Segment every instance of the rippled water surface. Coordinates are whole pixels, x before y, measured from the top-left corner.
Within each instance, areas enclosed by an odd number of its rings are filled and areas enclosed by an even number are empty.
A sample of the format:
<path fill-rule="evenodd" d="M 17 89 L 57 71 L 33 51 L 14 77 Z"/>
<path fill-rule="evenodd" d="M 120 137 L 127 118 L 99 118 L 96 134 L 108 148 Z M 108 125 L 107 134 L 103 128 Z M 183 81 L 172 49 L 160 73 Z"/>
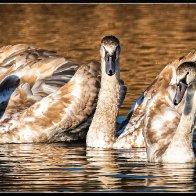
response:
<path fill-rule="evenodd" d="M 99 61 L 99 53 L 100 41 L 103 36 L 112 34 L 117 36 L 120 40 L 122 49 L 121 56 L 121 77 L 127 85 L 128 91 L 124 104 L 120 111 L 120 116 L 125 116 L 134 102 L 145 88 L 149 85 L 166 64 L 196 49 L 196 4 L 190 4 L 123 4 L 116 5 L 106 4 L 82 5 L 78 4 L 42 5 L 0 4 L 0 46 L 11 44 L 26 43 L 39 47 L 56 51 L 60 54 L 78 63 L 85 63 L 93 59 Z M 106 191 L 139 192 L 161 192 L 170 191 L 174 192 L 187 191 L 194 192 L 196 188 L 196 171 L 195 164 L 175 164 L 164 165 L 147 163 L 144 149 L 122 150 L 87 150 L 84 142 L 36 144 L 16 144 L 0 145 L 0 192 L 7 192 L 35 192 L 102 192 Z"/>

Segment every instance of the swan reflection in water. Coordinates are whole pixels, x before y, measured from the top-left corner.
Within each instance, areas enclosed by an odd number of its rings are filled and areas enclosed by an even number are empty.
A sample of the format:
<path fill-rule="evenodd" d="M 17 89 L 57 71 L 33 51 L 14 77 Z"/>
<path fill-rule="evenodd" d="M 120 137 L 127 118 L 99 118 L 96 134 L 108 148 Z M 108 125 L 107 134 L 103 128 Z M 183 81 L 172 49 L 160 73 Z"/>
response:
<path fill-rule="evenodd" d="M 185 164 L 179 163 L 181 164 L 164 164 L 159 165 L 149 164 L 146 169 L 148 173 L 149 176 L 157 176 L 157 178 L 150 178 L 146 179 L 146 181 L 145 186 L 149 188 L 147 189 L 150 191 L 170 191 L 177 192 L 194 191 L 195 189 L 194 181 L 195 169 L 195 164 L 193 163 L 183 163 Z"/>
<path fill-rule="evenodd" d="M 195 164 L 151 164 L 146 162 L 146 157 L 145 150 L 141 148 L 140 149 L 134 148 L 131 153 L 127 150 L 95 150 L 89 149 L 82 143 L 76 142 L 74 143 L 29 144 L 8 144 L 0 145 L 0 182 L 0 191 L 15 191 L 19 192 L 30 191 L 53 192 L 98 192 L 100 191 L 105 192 L 120 191 L 124 192 L 128 191 L 132 192 L 149 191 L 194 191 L 195 175 Z"/>
<path fill-rule="evenodd" d="M 103 184 L 102 188 L 113 189 L 117 189 L 122 191 L 126 190 L 127 191 L 153 191 L 194 191 L 194 181 L 195 165 L 194 163 L 174 164 L 161 164 L 147 163 L 146 153 L 145 153 L 144 149 L 134 148 L 133 149 L 132 153 L 127 150 L 120 150 L 115 152 L 114 150 L 87 150 L 87 155 L 89 163 L 92 167 L 98 168 L 96 177 L 101 176 L 98 178 Z"/>

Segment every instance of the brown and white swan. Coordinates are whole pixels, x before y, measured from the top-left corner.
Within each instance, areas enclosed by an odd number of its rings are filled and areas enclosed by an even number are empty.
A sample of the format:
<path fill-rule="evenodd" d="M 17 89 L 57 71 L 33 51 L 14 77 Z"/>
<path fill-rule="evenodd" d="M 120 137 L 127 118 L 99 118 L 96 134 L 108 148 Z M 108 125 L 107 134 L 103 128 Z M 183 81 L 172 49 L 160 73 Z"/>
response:
<path fill-rule="evenodd" d="M 167 148 L 169 143 L 176 132 L 180 131 L 181 122 L 184 117 L 184 109 L 190 103 L 183 98 L 177 106 L 173 101 L 176 91 L 176 86 L 177 82 L 176 80 L 178 67 L 183 63 L 187 61 L 193 62 L 196 60 L 196 56 L 195 52 L 190 53 L 186 56 L 178 59 L 166 66 L 163 71 L 159 74 L 155 80 L 144 92 L 132 108 L 124 122 L 123 122 L 119 131 L 116 127 L 116 120 L 118 115 L 120 95 L 120 80 L 119 65 L 120 45 L 118 40 L 108 43 L 107 39 L 103 39 L 100 52 L 101 56 L 101 64 L 102 68 L 101 81 L 101 88 L 98 97 L 98 101 L 95 113 L 87 135 L 86 142 L 87 147 L 100 148 L 130 149 L 134 147 L 148 147 L 148 160 L 151 162 L 172 162 L 172 160 L 160 158 Z M 102 70 L 104 70 L 111 66 L 104 59 L 114 59 L 111 64 L 115 67 L 114 71 L 111 71 L 112 74 L 108 74 Z M 192 161 L 192 158 L 188 159 L 175 160 L 177 162 L 185 162 Z M 195 88 L 193 84 L 188 88 L 188 92 Z M 193 148 L 190 145 L 189 149 L 191 153 Z M 191 98 L 187 94 L 187 99 Z M 189 128 L 186 129 L 190 132 Z M 158 158 L 152 158 L 154 157 L 160 157 Z"/>
<path fill-rule="evenodd" d="M 88 127 L 92 116 L 96 106 L 100 83 L 100 63 L 93 61 L 87 64 L 81 65 L 75 64 L 61 56 L 56 55 L 54 52 L 37 48 L 23 44 L 9 46 L 0 47 L 0 110 L 1 115 L 0 120 L 0 143 L 23 143 L 46 142 L 74 140 L 81 138 L 85 139 L 86 133 L 86 127 Z"/>
<path fill-rule="evenodd" d="M 102 39 L 100 51 L 101 61 L 101 83 L 96 110 L 94 115 L 86 137 L 86 143 L 87 147 L 102 148 L 112 148 L 117 138 L 116 135 L 117 125 L 116 121 L 118 116 L 118 112 L 119 108 L 123 101 L 125 97 L 126 91 L 127 89 L 122 80 L 120 80 L 120 66 L 119 62 L 120 52 L 120 43 L 117 37 L 111 36 L 107 36 Z"/>
<path fill-rule="evenodd" d="M 173 102 L 176 106 L 182 101 L 183 96 L 185 100 L 183 105 L 183 109 L 182 113 L 179 118 L 177 111 L 172 113 L 167 112 L 165 116 L 168 120 L 163 123 L 167 123 L 169 121 L 170 126 L 166 126 L 162 130 L 158 129 L 156 137 L 159 141 L 156 143 L 153 142 L 153 138 L 151 138 L 148 132 L 148 129 L 145 129 L 144 136 L 146 143 L 147 158 L 149 162 L 175 163 L 179 163 L 194 162 L 195 160 L 193 148 L 192 144 L 193 142 L 193 133 L 195 124 L 196 110 L 196 63 L 192 62 L 184 62 L 177 68 L 176 73 L 176 82 L 177 86 L 176 91 Z M 162 133 L 159 132 L 162 131 Z"/>
<path fill-rule="evenodd" d="M 116 142 L 115 148 L 130 149 L 134 147 L 146 147 L 146 142 L 144 134 L 151 139 L 151 142 L 155 144 L 167 142 L 169 136 L 166 131 L 169 130 L 168 132 L 174 132 L 176 128 L 176 123 L 178 124 L 184 108 L 185 96 L 179 104 L 175 106 L 173 102 L 174 97 L 176 92 L 176 73 L 177 69 L 182 63 L 187 62 L 196 62 L 196 52 L 194 51 L 188 54 L 177 59 L 165 66 L 165 68 L 159 73 L 155 79 L 147 88 L 141 95 L 136 102 L 132 107 L 130 111 L 122 123 L 120 128 L 117 134 L 118 138 Z M 161 140 L 163 141 L 160 141 L 160 135 L 162 135 Z M 163 149 L 166 145 L 162 145 Z"/>

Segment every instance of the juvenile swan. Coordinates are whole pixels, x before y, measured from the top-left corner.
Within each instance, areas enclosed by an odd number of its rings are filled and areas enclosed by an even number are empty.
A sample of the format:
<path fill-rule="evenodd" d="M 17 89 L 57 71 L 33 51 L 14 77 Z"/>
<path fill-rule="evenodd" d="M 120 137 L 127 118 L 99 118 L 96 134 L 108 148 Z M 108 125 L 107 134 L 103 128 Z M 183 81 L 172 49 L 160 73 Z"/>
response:
<path fill-rule="evenodd" d="M 87 134 L 86 143 L 88 147 L 101 148 L 131 149 L 133 147 L 146 147 L 146 145 L 150 146 L 148 152 L 149 161 L 157 161 L 155 157 L 161 157 L 161 155 L 166 149 L 168 144 L 175 132 L 180 121 L 184 105 L 185 99 L 183 98 L 179 104 L 175 106 L 173 102 L 173 97 L 175 96 L 176 82 L 176 69 L 184 62 L 189 61 L 193 62 L 196 61 L 196 53 L 192 52 L 185 56 L 178 59 L 167 65 L 148 88 L 142 94 L 133 106 L 127 117 L 122 124 L 122 126 L 117 131 L 116 124 L 116 119 L 118 112 L 118 103 L 119 95 L 122 95 L 119 90 L 120 89 L 119 74 L 119 69 L 116 68 L 117 72 L 111 77 L 104 71 L 107 64 L 105 61 L 105 56 L 107 53 L 107 42 L 103 40 L 100 52 L 101 54 L 102 77 L 101 84 L 101 89 L 99 93 L 96 111 L 91 125 Z M 119 54 L 116 63 L 119 68 Z"/>
<path fill-rule="evenodd" d="M 79 138 L 85 139 L 86 133 L 84 128 L 88 127 L 96 106 L 100 83 L 100 63 L 96 62 L 91 62 L 80 66 L 69 61 L 63 57 L 57 55 L 53 52 L 21 44 L 17 45 L 4 47 L 0 49 L 0 132 L 0 143 L 22 143 L 45 142 L 76 140 Z"/>
<path fill-rule="evenodd" d="M 156 144 L 151 143 L 152 140 L 150 139 L 148 134 L 145 132 L 144 136 L 147 141 L 147 155 L 148 161 L 152 162 L 175 163 L 195 162 L 193 148 L 192 146 L 193 134 L 196 112 L 196 63 L 192 62 L 184 62 L 177 68 L 176 75 L 176 81 L 177 87 L 175 96 L 173 101 L 175 105 L 179 104 L 185 95 L 185 101 L 183 111 L 178 124 L 173 124 L 174 131 L 169 132 L 169 129 L 162 130 L 162 134 L 159 135 L 160 139 L 160 143 Z M 163 142 L 162 138 L 165 132 L 167 135 L 167 141 Z"/>
<path fill-rule="evenodd" d="M 124 99 L 126 92 L 126 88 L 124 85 L 123 81 L 120 80 L 120 69 L 119 65 L 120 45 L 119 41 L 116 37 L 112 36 L 107 36 L 102 39 L 101 44 L 100 52 L 101 58 L 101 84 L 96 110 L 92 122 L 88 131 L 86 139 L 86 143 L 88 147 L 103 148 L 112 148 L 116 140 L 116 121 L 118 113 L 119 107 L 122 103 Z"/>
<path fill-rule="evenodd" d="M 192 62 L 196 62 L 196 51 L 192 51 L 186 55 L 179 58 L 167 64 L 161 72 L 157 75 L 155 79 L 146 89 L 141 95 L 133 106 L 125 119 L 121 125 L 117 135 L 119 135 L 116 144 L 116 148 L 124 148 L 130 149 L 134 147 L 146 147 L 146 142 L 149 142 L 158 147 L 164 149 L 169 137 L 171 133 L 175 132 L 176 126 L 179 122 L 183 110 L 184 104 L 184 97 L 182 100 L 176 107 L 173 102 L 173 98 L 175 94 L 176 86 L 176 71 L 179 66 L 183 63 L 188 61 Z M 147 135 L 148 140 L 145 140 L 143 133 Z M 168 133 L 161 131 L 163 130 L 168 130 Z"/>

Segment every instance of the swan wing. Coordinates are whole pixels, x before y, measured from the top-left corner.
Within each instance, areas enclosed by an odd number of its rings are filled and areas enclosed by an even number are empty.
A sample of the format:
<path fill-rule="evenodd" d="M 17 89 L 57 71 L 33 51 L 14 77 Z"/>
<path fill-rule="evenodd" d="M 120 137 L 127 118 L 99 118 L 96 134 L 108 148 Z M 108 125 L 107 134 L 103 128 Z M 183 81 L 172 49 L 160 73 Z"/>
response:
<path fill-rule="evenodd" d="M 63 58 L 54 58 L 56 59 L 51 59 L 51 63 L 50 61 L 49 69 L 51 66 L 51 71 L 49 70 L 43 70 L 41 69 L 37 71 L 40 72 L 40 73 L 33 85 L 32 87 L 32 91 L 33 95 L 40 96 L 40 98 L 42 98 L 56 91 L 66 83 L 73 77 L 77 70 L 79 66 L 79 65 L 69 61 Z M 30 69 L 31 74 L 33 74 Z M 34 74 L 32 77 L 32 79 L 34 75 L 35 76 Z M 41 64 L 44 65 L 44 63 Z M 56 66 L 53 65 L 57 64 L 56 65 Z"/>
<path fill-rule="evenodd" d="M 8 76 L 13 75 L 19 78 L 21 84 L 15 91 L 15 92 L 9 99 L 8 106 L 7 104 L 1 109 L 3 115 L 4 111 L 7 119 L 11 115 L 16 115 L 16 113 L 20 113 L 33 104 L 37 101 L 50 94 L 57 90 L 71 79 L 75 73 L 79 65 L 68 61 L 63 57 L 50 55 L 54 53 L 49 51 L 41 50 L 31 50 L 25 51 L 25 55 L 29 54 L 38 55 L 34 60 L 30 61 L 26 64 L 22 65 L 15 70 L 10 71 L 8 75 L 4 76 L 2 80 Z"/>
<path fill-rule="evenodd" d="M 9 128 L 9 136 L 8 133 L 1 135 L 0 140 L 1 143 L 10 142 L 38 142 L 55 141 L 55 136 L 57 133 L 64 132 L 71 130 L 78 127 L 83 122 L 87 120 L 92 114 L 95 111 L 100 84 L 100 64 L 95 62 L 88 63 L 90 64 L 80 66 L 77 70 L 75 74 L 68 83 L 62 86 L 56 91 L 43 98 L 35 103 L 23 112 L 20 116 L 15 119 L 11 119 L 12 124 Z M 10 124 L 7 121 L 6 124 Z M 3 122 L 1 128 L 3 127 Z"/>
<path fill-rule="evenodd" d="M 17 69 L 22 66 L 24 67 L 25 66 L 29 63 L 34 63 L 44 59 L 52 57 L 57 56 L 55 51 L 51 51 L 37 48 L 34 47 L 26 44 L 19 44 L 15 45 L 10 45 L 0 48 L 0 79 L 1 81 L 4 77 Z"/>
<path fill-rule="evenodd" d="M 125 98 L 127 91 L 127 89 L 126 85 L 125 85 L 123 80 L 119 80 L 120 88 L 119 102 L 119 107 L 122 105 Z"/>

